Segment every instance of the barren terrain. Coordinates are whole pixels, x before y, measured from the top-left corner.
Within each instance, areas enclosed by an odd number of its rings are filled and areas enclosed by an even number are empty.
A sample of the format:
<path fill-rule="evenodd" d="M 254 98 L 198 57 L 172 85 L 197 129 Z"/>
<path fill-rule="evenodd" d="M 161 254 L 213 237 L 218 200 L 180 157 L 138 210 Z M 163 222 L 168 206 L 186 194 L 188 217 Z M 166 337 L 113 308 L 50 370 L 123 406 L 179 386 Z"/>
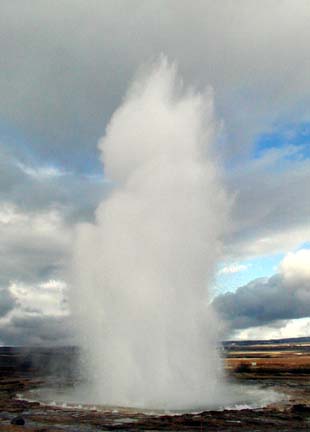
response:
<path fill-rule="evenodd" d="M 72 432 L 83 431 L 88 432 L 106 430 L 155 431 L 159 430 L 176 431 L 281 431 L 310 431 L 310 338 L 292 341 L 248 342 L 231 342 L 224 344 L 223 354 L 229 380 L 249 385 L 257 384 L 265 388 L 271 388 L 286 396 L 280 401 L 263 408 L 253 409 L 228 410 L 181 414 L 157 414 L 126 409 L 105 409 L 97 410 L 92 407 L 59 407 L 21 400 L 18 396 L 32 389 L 47 385 L 53 380 L 73 382 L 77 351 L 73 349 L 24 349 L 0 348 L 0 431 L 13 432 L 17 431 L 58 432 L 63 431 Z M 11 424 L 24 422 L 23 425 Z"/>

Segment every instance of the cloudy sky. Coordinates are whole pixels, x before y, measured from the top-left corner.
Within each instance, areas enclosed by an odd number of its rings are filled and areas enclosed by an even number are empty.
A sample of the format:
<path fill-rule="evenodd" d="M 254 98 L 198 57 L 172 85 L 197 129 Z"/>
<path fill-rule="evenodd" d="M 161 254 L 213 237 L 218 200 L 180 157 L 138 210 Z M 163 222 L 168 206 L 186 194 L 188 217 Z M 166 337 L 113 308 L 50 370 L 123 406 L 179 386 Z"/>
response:
<path fill-rule="evenodd" d="M 70 316 L 67 303 L 68 274 L 76 224 L 93 220 L 94 211 L 111 187 L 100 162 L 97 145 L 112 114 L 122 101 L 133 76 L 162 53 L 177 64 L 185 83 L 200 91 L 212 86 L 214 93 L 217 118 L 221 125 L 216 150 L 222 165 L 225 186 L 232 199 L 230 219 L 223 245 L 223 255 L 212 289 L 215 306 L 226 323 L 228 338 L 256 338 L 310 336 L 310 58 L 309 51 L 310 29 L 310 5 L 308 0 L 224 0 L 218 1 L 162 0 L 131 0 L 127 2 L 116 0 L 27 0 L 1 0 L 0 9 L 0 344 L 71 343 Z"/>

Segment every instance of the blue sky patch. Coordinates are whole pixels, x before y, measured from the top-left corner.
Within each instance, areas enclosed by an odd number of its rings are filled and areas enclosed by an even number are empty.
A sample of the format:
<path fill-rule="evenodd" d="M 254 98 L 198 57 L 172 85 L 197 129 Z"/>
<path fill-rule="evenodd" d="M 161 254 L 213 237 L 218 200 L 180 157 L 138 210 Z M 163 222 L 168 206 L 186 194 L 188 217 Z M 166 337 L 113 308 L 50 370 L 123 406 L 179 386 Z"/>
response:
<path fill-rule="evenodd" d="M 274 255 L 259 257 L 243 261 L 230 263 L 226 263 L 220 267 L 217 273 L 214 290 L 217 294 L 235 290 L 241 286 L 245 285 L 255 279 L 263 277 L 269 277 L 276 273 L 278 266 L 284 257 L 284 253 L 274 254 Z"/>
<path fill-rule="evenodd" d="M 254 153 L 254 158 L 260 158 L 264 152 L 273 148 L 279 149 L 287 146 L 291 146 L 300 147 L 300 151 L 298 153 L 298 157 L 306 158 L 310 158 L 310 123 L 303 122 L 305 123 L 296 124 L 284 125 L 275 128 L 274 131 L 262 134 L 256 139 Z M 297 154 L 293 154 L 291 157 L 295 158 Z"/>

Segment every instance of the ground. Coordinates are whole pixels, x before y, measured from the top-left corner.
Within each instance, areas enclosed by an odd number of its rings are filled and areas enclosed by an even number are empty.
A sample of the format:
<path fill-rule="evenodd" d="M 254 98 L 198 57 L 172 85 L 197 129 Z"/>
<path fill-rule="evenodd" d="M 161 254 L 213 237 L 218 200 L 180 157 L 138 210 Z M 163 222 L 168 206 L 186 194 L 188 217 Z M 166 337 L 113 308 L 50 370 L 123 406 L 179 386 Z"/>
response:
<path fill-rule="evenodd" d="M 143 412 L 138 413 L 128 409 L 108 410 L 99 412 L 93 409 L 61 408 L 54 406 L 43 406 L 36 402 L 28 402 L 19 399 L 18 395 L 36 387 L 43 386 L 52 378 L 69 381 L 75 378 L 69 373 L 74 369 L 73 365 L 76 357 L 76 350 L 72 349 L 49 350 L 45 349 L 20 349 L 0 348 L 0 431 L 13 432 L 17 431 L 58 432 L 62 431 L 73 432 L 86 432 L 110 430 L 121 431 L 157 431 L 161 430 L 174 431 L 310 431 L 310 339 L 296 341 L 270 342 L 225 343 L 223 353 L 228 379 L 250 385 L 254 383 L 276 390 L 288 396 L 281 401 L 260 409 L 252 409 L 213 411 L 206 411 L 198 414 L 156 415 Z M 19 415 L 26 421 L 24 425 L 14 425 L 10 422 Z M 65 359 L 64 363 L 58 360 Z M 60 365 L 66 364 L 65 368 Z"/>

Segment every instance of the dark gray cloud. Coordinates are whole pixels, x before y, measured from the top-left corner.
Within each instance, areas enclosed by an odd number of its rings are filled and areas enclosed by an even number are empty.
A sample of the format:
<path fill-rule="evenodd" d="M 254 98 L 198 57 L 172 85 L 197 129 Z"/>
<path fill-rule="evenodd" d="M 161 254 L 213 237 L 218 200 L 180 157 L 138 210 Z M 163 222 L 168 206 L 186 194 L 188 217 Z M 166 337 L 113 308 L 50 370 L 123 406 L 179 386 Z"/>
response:
<path fill-rule="evenodd" d="M 0 289 L 0 319 L 3 317 L 10 311 L 14 308 L 15 302 L 14 298 L 13 297 L 6 287 Z"/>
<path fill-rule="evenodd" d="M 278 321 L 282 321 L 299 318 L 310 317 L 310 276 L 304 277 L 294 272 L 293 276 L 287 277 L 285 273 L 280 273 L 268 278 L 263 278 L 257 279 L 244 286 L 240 287 L 234 292 L 230 292 L 220 295 L 214 299 L 213 304 L 219 314 L 227 323 L 230 328 L 234 330 L 266 325 L 267 324 L 273 324 Z"/>
<path fill-rule="evenodd" d="M 134 0 L 127 4 L 119 0 L 66 0 L 59 2 L 4 0 L 1 4 L 0 31 L 1 67 L 0 88 L 1 98 L 0 115 L 4 123 L 18 129 L 29 138 L 29 146 L 43 158 L 83 170 L 96 159 L 96 142 L 103 132 L 108 119 L 121 100 L 132 76 L 143 62 L 148 62 L 163 52 L 178 62 L 185 79 L 200 88 L 210 84 L 215 88 L 218 113 L 225 121 L 227 138 L 224 151 L 230 153 L 249 144 L 256 132 L 270 128 L 277 121 L 299 121 L 309 116 L 310 83 L 310 62 L 308 54 L 309 26 L 310 11 L 306 0 L 295 2 L 271 0 L 258 2 L 227 0 L 223 2 L 178 0 Z"/>
<path fill-rule="evenodd" d="M 68 310 L 66 298 L 66 284 L 60 281 L 47 279 L 26 284 L 19 282 L 10 282 L 7 286 L 2 288 L 0 292 L 0 343 L 6 345 L 57 345 L 72 344 L 73 340 L 72 321 Z"/>
<path fill-rule="evenodd" d="M 32 344 L 42 336 L 43 341 L 48 339 L 48 334 L 42 335 L 43 330 L 47 333 L 50 328 L 50 338 L 61 341 L 67 331 L 60 326 L 65 317 L 57 315 L 57 310 L 50 316 L 36 310 L 39 295 L 32 296 L 32 306 L 28 304 L 28 310 L 18 303 L 18 297 L 13 297 L 10 289 L 15 282 L 23 284 L 25 292 L 30 296 L 32 288 L 51 279 L 62 280 L 66 279 L 70 263 L 72 247 L 72 235 L 75 223 L 92 220 L 95 208 L 110 186 L 102 180 L 102 176 L 95 176 L 64 171 L 52 166 L 37 164 L 23 153 L 17 151 L 6 143 L 1 143 L 0 152 L 0 287 L 3 287 L 0 294 L 0 341 L 9 344 L 21 343 L 22 338 Z M 33 320 L 39 321 L 42 328 L 37 330 L 35 335 L 27 334 L 27 326 L 18 323 L 23 319 L 30 325 Z M 46 294 L 47 301 L 51 301 L 56 293 L 50 292 Z M 59 326 L 54 323 L 60 321 Z"/>
<path fill-rule="evenodd" d="M 235 196 L 232 207 L 231 224 L 225 243 L 225 251 L 227 256 L 236 259 L 252 256 L 287 251 L 310 239 L 310 196 L 307 185 L 310 184 L 310 159 L 305 159 L 301 156 L 302 148 L 296 147 L 285 147 L 281 149 L 272 149 L 266 152 L 262 157 L 247 161 L 228 173 L 226 180 L 227 187 L 231 194 Z"/>
<path fill-rule="evenodd" d="M 0 145 L 0 202 L 9 202 L 18 204 L 19 208 L 25 211 L 41 211 L 50 208 L 57 208 L 61 210 L 67 222 L 71 222 L 87 220 L 91 217 L 98 203 L 109 189 L 109 184 L 103 181 L 102 172 L 94 175 L 79 174 L 68 171 L 62 171 L 57 168 L 47 164 L 34 163 L 31 159 L 21 152 L 11 149 L 8 143 L 2 142 Z"/>
<path fill-rule="evenodd" d="M 33 346 L 38 345 L 43 346 L 58 345 L 71 345 L 73 341 L 73 335 L 70 317 L 49 317 L 37 315 L 32 317 L 19 317 L 17 316 L 11 319 L 10 322 L 5 325 L 0 326 L 0 340 L 3 345 L 10 346 Z"/>
<path fill-rule="evenodd" d="M 7 286 L 13 281 L 22 281 L 26 283 L 34 283 L 52 278 L 64 278 L 70 263 L 72 232 L 76 223 L 86 221 L 91 221 L 94 217 L 95 208 L 110 188 L 109 184 L 103 181 L 102 176 L 94 176 L 63 171 L 48 165 L 38 165 L 21 153 L 16 152 L 3 143 L 0 149 L 0 286 Z M 5 299 L 0 297 L 0 308 Z"/>

